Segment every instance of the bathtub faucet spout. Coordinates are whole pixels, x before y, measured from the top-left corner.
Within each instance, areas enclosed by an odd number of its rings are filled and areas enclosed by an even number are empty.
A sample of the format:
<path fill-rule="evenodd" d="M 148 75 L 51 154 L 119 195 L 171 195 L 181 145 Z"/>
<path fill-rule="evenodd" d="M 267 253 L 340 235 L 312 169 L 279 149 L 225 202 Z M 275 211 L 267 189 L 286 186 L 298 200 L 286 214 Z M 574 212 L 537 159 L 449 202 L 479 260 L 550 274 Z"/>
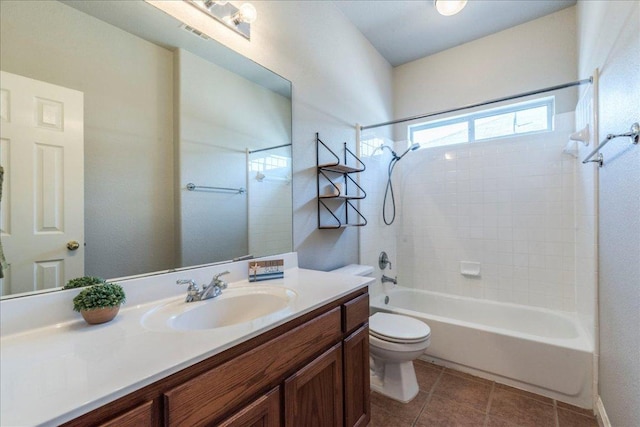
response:
<path fill-rule="evenodd" d="M 383 284 L 389 282 L 394 283 L 392 284 L 397 285 L 397 276 L 394 278 L 389 277 L 385 275 L 383 275 L 381 279 L 381 281 Z"/>

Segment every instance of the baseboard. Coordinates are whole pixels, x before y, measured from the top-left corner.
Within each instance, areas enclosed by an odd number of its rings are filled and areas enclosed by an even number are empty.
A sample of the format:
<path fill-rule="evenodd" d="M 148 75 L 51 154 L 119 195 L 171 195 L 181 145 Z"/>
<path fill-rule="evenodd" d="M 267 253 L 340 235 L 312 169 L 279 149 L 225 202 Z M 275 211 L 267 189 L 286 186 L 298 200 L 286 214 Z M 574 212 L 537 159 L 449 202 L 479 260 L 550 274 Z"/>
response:
<path fill-rule="evenodd" d="M 604 405 L 600 396 L 597 397 L 596 406 L 596 412 L 598 423 L 600 427 L 612 427 L 612 425 L 607 415 L 605 410 Z"/>

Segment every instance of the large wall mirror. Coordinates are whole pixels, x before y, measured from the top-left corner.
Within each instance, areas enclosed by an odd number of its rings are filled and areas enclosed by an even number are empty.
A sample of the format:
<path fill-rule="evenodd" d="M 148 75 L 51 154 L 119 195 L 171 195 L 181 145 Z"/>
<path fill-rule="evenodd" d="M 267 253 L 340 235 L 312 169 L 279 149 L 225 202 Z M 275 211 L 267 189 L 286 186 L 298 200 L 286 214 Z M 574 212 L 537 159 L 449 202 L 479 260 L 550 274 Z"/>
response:
<path fill-rule="evenodd" d="M 291 83 L 213 40 L 205 38 L 144 1 L 0 1 L 1 126 L 0 161 L 4 170 L 1 205 L 2 244 L 7 263 L 2 280 L 2 297 L 57 288 L 71 278 L 87 274 L 110 279 L 229 260 L 246 255 L 263 256 L 292 250 Z"/>

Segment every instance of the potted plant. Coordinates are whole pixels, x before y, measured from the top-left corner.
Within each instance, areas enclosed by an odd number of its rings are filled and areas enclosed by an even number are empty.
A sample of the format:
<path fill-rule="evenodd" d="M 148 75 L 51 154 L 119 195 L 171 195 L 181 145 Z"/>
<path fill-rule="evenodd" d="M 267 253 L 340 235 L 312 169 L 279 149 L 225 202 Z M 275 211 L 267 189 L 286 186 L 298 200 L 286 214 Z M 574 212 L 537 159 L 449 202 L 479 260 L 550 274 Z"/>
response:
<path fill-rule="evenodd" d="M 84 276 L 69 280 L 65 286 L 64 284 L 63 290 L 83 287 L 96 285 L 105 283 L 104 279 L 98 277 L 88 276 Z"/>
<path fill-rule="evenodd" d="M 87 323 L 92 324 L 98 324 L 107 322 L 111 320 L 117 315 L 120 305 L 125 302 L 126 297 L 124 291 L 121 286 L 116 283 L 101 283 L 83 289 L 73 300 L 74 310 L 80 312 Z"/>

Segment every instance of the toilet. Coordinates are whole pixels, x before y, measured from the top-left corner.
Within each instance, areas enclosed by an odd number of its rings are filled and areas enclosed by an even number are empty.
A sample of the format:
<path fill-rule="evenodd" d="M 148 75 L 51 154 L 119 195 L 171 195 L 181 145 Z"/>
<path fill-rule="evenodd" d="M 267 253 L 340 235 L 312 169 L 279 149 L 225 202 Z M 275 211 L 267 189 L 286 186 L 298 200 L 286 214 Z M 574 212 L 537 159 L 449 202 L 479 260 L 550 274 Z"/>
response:
<path fill-rule="evenodd" d="M 370 376 L 371 389 L 386 396 L 404 403 L 411 401 L 417 394 L 419 389 L 413 364 L 414 360 L 424 353 L 430 343 L 430 327 L 422 321 L 406 316 L 381 312 L 377 312 L 369 317 L 370 367 Z M 332 271 L 337 273 L 364 276 L 373 276 L 374 267 L 352 264 Z"/>

